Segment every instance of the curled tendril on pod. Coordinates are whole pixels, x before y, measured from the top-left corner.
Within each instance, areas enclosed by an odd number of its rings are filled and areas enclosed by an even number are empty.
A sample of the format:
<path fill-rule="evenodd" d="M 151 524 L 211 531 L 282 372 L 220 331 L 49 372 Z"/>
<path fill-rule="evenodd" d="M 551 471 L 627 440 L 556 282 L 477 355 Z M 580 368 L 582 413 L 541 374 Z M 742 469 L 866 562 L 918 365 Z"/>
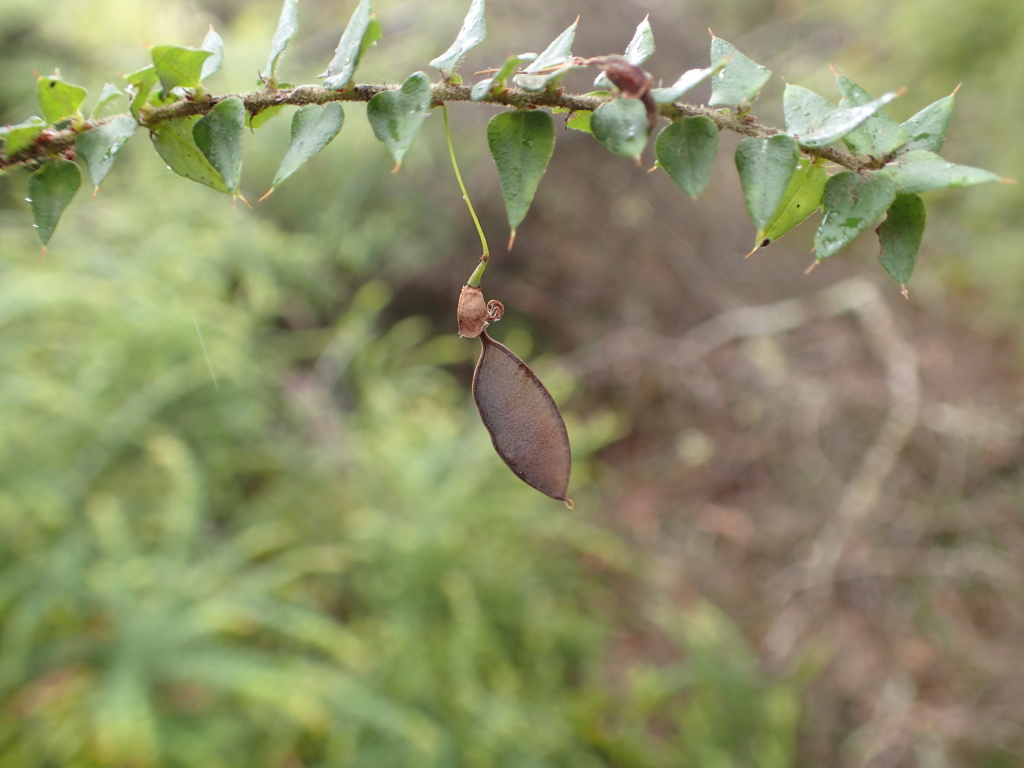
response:
<path fill-rule="evenodd" d="M 487 334 L 486 329 L 490 323 L 498 321 L 504 313 L 504 306 L 497 300 L 485 301 L 479 286 L 463 285 L 458 304 L 458 327 L 460 336 L 481 339 L 481 354 L 474 373 L 472 389 L 476 405 L 496 451 L 513 473 L 532 487 L 572 508 L 573 503 L 567 496 L 571 464 L 571 454 L 566 427 L 559 410 L 551 395 L 531 369 L 515 354 Z"/>

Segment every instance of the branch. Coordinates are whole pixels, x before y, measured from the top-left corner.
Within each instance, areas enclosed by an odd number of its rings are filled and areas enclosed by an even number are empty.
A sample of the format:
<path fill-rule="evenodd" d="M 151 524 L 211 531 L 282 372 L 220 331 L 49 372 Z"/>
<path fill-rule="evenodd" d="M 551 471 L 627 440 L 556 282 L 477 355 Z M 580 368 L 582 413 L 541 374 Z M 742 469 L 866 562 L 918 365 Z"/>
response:
<path fill-rule="evenodd" d="M 398 89 L 396 85 L 362 84 L 343 90 L 330 90 L 317 85 L 305 85 L 287 89 L 264 88 L 246 93 L 217 96 L 184 97 L 175 102 L 157 107 L 144 107 L 138 122 L 151 130 L 164 121 L 207 114 L 219 102 L 232 96 L 241 99 L 251 117 L 272 107 L 323 104 L 333 101 L 368 102 L 376 93 Z M 22 166 L 33 166 L 48 158 L 67 153 L 74 147 L 80 134 L 121 117 L 113 116 L 95 121 L 81 121 L 68 128 L 44 131 L 31 146 L 10 156 L 0 155 L 0 173 Z M 570 112 L 592 111 L 611 99 L 556 91 L 529 92 L 518 88 L 509 88 L 500 93 L 487 95 L 479 103 L 515 108 L 559 108 Z M 683 116 L 706 116 L 721 130 L 761 138 L 783 133 L 779 129 L 759 123 L 752 116 L 678 102 L 660 106 L 660 116 L 671 120 Z M 805 154 L 823 159 L 850 170 L 869 170 L 884 166 L 885 159 L 865 159 L 831 147 L 813 148 L 800 145 Z M 433 106 L 451 102 L 470 102 L 470 86 L 441 81 L 432 85 Z"/>

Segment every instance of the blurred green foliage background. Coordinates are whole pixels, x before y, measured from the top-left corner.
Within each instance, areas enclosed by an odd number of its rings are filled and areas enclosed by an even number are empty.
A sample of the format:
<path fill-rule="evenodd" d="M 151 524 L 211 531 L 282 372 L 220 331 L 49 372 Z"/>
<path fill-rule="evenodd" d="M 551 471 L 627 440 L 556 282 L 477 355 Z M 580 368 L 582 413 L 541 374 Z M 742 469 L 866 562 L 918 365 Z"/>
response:
<path fill-rule="evenodd" d="M 1018 316 L 1024 290 L 1019 191 L 999 185 L 929 198 L 930 228 L 907 306 L 863 245 L 805 279 L 809 233 L 741 265 L 751 237 L 727 152 L 708 199 L 695 203 L 578 134 L 559 134 L 555 160 L 513 254 L 495 257 L 486 286 L 511 309 L 497 334 L 532 365 L 564 407 L 575 454 L 571 512 L 519 483 L 495 457 L 467 392 L 477 345 L 454 336 L 454 300 L 477 259 L 473 232 L 446 159 L 439 117 L 429 120 L 397 176 L 355 104 L 336 143 L 252 211 L 167 171 L 142 134 L 133 138 L 96 198 L 75 200 L 40 260 L 20 174 L 2 179 L 0 201 L 0 766 L 687 766 L 772 768 L 797 765 L 1010 766 L 1024 759 L 1020 533 Z M 773 403 L 744 365 L 780 350 L 747 347 L 708 364 L 721 413 L 655 366 L 619 365 L 586 377 L 572 355 L 624 327 L 650 328 L 673 337 L 725 308 L 798 296 L 863 271 L 885 291 L 905 333 L 933 358 L 938 401 L 988 407 L 1011 426 L 1001 442 L 979 427 L 972 442 L 923 428 L 855 552 L 844 588 L 786 664 L 772 664 L 761 642 L 783 607 L 772 601 L 782 574 L 805 554 L 837 496 L 767 415 Z M 953 160 L 1018 176 L 1024 18 L 1009 0 L 966 11 L 960 4 L 681 2 L 547 4 L 526 0 L 489 9 L 490 36 L 462 70 L 487 67 L 513 52 L 539 49 L 581 12 L 579 54 L 618 52 L 648 11 L 660 49 L 650 67 L 665 81 L 706 61 L 707 25 L 788 79 L 831 94 L 828 61 L 875 93 L 908 85 L 901 119 L 965 82 L 946 152 Z M 34 113 L 34 73 L 60 72 L 97 95 L 102 83 L 146 64 L 146 43 L 197 45 L 211 22 L 226 41 L 225 69 L 208 83 L 215 93 L 253 89 L 280 9 L 276 2 L 146 0 L 136 3 L 8 0 L 0 21 L 0 119 L 14 123 Z M 467 4 L 380 2 L 384 38 L 361 66 L 359 81 L 399 81 L 447 47 Z M 494 242 L 504 240 L 504 211 L 482 134 L 487 108 L 452 107 L 462 168 Z M 281 71 L 282 79 L 311 83 L 331 54 L 353 4 L 308 0 Z M 288 118 L 278 118 L 247 139 L 243 192 L 253 201 L 266 189 L 287 142 Z M 849 444 L 822 447 L 843 475 L 858 459 L 861 434 L 879 419 L 862 401 L 835 417 Z M 842 333 L 825 330 L 782 352 L 792 376 Z M 847 363 L 874 381 L 881 377 L 846 339 Z M 778 76 L 758 116 L 778 123 Z M 928 570 L 937 549 L 964 570 Z M 839 385 L 822 396 L 846 404 Z M 944 485 L 942 467 L 965 479 Z"/>

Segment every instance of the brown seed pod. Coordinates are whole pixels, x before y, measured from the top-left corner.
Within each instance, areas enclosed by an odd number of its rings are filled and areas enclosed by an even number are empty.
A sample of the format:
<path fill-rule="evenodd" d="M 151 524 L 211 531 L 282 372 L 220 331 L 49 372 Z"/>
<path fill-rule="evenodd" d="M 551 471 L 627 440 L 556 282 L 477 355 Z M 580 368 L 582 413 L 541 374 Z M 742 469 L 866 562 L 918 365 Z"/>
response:
<path fill-rule="evenodd" d="M 529 367 L 506 347 L 490 338 L 487 333 L 481 330 L 482 351 L 474 373 L 473 395 L 484 424 L 490 434 L 495 450 L 514 473 L 529 485 L 551 497 L 572 504 L 566 496 L 571 468 L 571 453 L 566 428 L 558 408 L 550 394 Z"/>
<path fill-rule="evenodd" d="M 489 313 L 480 288 L 471 286 L 467 284 L 462 287 L 457 309 L 458 331 L 461 337 L 474 338 L 481 335 L 489 323 Z"/>

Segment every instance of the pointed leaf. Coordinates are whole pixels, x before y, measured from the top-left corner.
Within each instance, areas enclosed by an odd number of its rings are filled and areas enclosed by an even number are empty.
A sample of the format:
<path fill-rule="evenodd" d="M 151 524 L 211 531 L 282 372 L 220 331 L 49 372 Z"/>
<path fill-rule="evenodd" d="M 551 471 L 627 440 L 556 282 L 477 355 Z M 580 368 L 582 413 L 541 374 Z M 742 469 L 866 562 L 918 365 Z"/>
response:
<path fill-rule="evenodd" d="M 80 108 L 86 97 L 87 93 L 86 89 L 61 80 L 57 75 L 37 78 L 37 90 L 39 103 L 44 117 L 49 123 L 55 123 L 64 118 L 78 116 Z"/>
<path fill-rule="evenodd" d="M 184 177 L 208 186 L 217 191 L 226 193 L 230 192 L 219 172 L 210 163 L 197 146 L 192 133 L 193 126 L 200 119 L 196 116 L 163 121 L 151 132 L 155 149 L 174 172 Z"/>
<path fill-rule="evenodd" d="M 288 148 L 275 175 L 271 189 L 276 188 L 302 166 L 307 160 L 321 151 L 337 136 L 343 125 L 344 113 L 340 102 L 329 102 L 323 105 L 308 105 L 300 108 L 294 113 L 291 126 L 291 136 Z"/>
<path fill-rule="evenodd" d="M 423 121 L 429 113 L 432 100 L 432 92 L 429 79 L 425 73 L 417 72 L 409 76 L 400 89 L 381 92 L 372 97 L 367 106 L 367 115 L 374 133 L 378 139 L 384 143 L 395 160 L 395 171 L 400 167 L 402 158 L 412 143 Z"/>
<path fill-rule="evenodd" d="M 772 71 L 758 64 L 743 54 L 731 44 L 719 37 L 712 36 L 710 51 L 710 60 L 715 63 L 727 58 L 727 63 L 712 80 L 712 93 L 708 106 L 740 105 L 752 102 L 770 78 Z"/>
<path fill-rule="evenodd" d="M 555 85 L 570 69 L 576 67 L 572 63 L 571 49 L 573 44 L 579 19 L 567 28 L 525 69 L 523 74 L 516 76 L 516 84 L 523 89 L 532 92 L 540 91 Z"/>
<path fill-rule="evenodd" d="M 892 203 L 896 194 L 896 184 L 888 173 L 880 172 L 860 174 L 854 171 L 843 171 L 830 178 L 827 182 L 823 196 L 823 207 L 824 213 L 815 238 L 815 253 L 818 261 L 830 257 L 845 247 L 882 216 Z"/>
<path fill-rule="evenodd" d="M 661 131 L 655 142 L 655 150 L 659 165 L 665 170 L 673 181 L 687 194 L 695 197 L 705 189 L 709 181 L 719 144 L 719 131 L 714 122 L 706 116 L 693 116 L 674 121 Z"/>
<path fill-rule="evenodd" d="M 637 27 L 633 37 L 628 45 L 624 54 L 625 61 L 638 66 L 647 60 L 655 52 L 655 45 L 649 17 L 645 18 Z M 611 84 L 606 73 L 602 72 L 595 80 L 594 85 L 596 89 L 609 89 Z"/>
<path fill-rule="evenodd" d="M 90 114 L 90 120 L 95 121 L 108 116 L 112 113 L 110 106 L 116 99 L 124 95 L 123 92 L 112 83 L 105 83 L 102 89 L 99 97 Z"/>
<path fill-rule="evenodd" d="M 429 65 L 438 68 L 445 80 L 452 80 L 456 70 L 467 53 L 482 42 L 486 35 L 486 24 L 484 16 L 485 0 L 472 0 L 471 5 L 456 39 L 446 52 L 431 61 Z"/>
<path fill-rule="evenodd" d="M 323 88 L 341 90 L 349 84 L 355 73 L 362 55 L 368 47 L 380 38 L 380 29 L 373 19 L 372 4 L 370 0 L 360 0 L 337 46 L 334 57 L 321 77 L 325 77 Z"/>
<path fill-rule="evenodd" d="M 488 122 L 487 135 L 489 148 L 498 170 L 510 228 L 514 232 L 524 219 L 553 152 L 555 135 L 552 117 L 546 112 L 537 110 L 501 112 Z"/>
<path fill-rule="evenodd" d="M 217 72 L 221 69 L 223 63 L 224 53 L 223 40 L 211 25 L 211 26 L 201 46 L 201 50 L 207 51 L 212 55 L 203 62 L 200 79 L 204 81 L 209 77 Z"/>
<path fill-rule="evenodd" d="M 875 114 L 886 104 L 896 98 L 898 94 L 890 92 L 864 105 L 844 108 L 837 107 L 819 94 L 797 85 L 787 84 L 784 93 L 784 112 L 787 131 L 796 136 L 803 146 L 818 148 L 826 146 L 845 137 Z"/>
<path fill-rule="evenodd" d="M 743 138 L 737 147 L 735 159 L 748 212 L 759 231 L 764 229 L 782 201 L 791 179 L 798 166 L 799 150 L 797 143 L 791 136 L 780 134 L 767 139 Z"/>
<path fill-rule="evenodd" d="M 905 289 L 913 271 L 925 228 L 926 214 L 923 201 L 919 196 L 911 194 L 898 194 L 889 209 L 886 219 L 877 229 L 881 244 L 880 260 L 885 271 Z"/>
<path fill-rule="evenodd" d="M 909 138 L 903 149 L 905 151 L 922 150 L 938 153 L 942 148 L 951 120 L 955 97 L 955 92 L 924 108 L 904 123 L 903 127 L 907 132 Z"/>
<path fill-rule="evenodd" d="M 241 142 L 247 111 L 241 99 L 237 97 L 229 97 L 217 103 L 211 111 L 197 121 L 193 128 L 193 137 L 197 146 L 203 155 L 218 172 L 230 192 L 235 193 L 239 187 L 242 163 L 242 147 Z"/>
<path fill-rule="evenodd" d="M 108 173 L 119 151 L 126 141 L 133 136 L 139 126 L 134 119 L 127 115 L 119 115 L 110 121 L 80 134 L 77 143 L 78 155 L 84 160 L 92 185 L 97 188 Z"/>
<path fill-rule="evenodd" d="M 205 61 L 213 55 L 210 51 L 176 46 L 156 46 L 151 49 L 151 54 L 156 72 L 162 88 L 166 92 L 176 88 L 197 88 L 200 84 Z"/>
<path fill-rule="evenodd" d="M 36 139 L 47 126 L 47 122 L 38 116 L 34 116 L 22 123 L 3 127 L 4 143 L 4 152 L 9 158 L 31 147 Z"/>
<path fill-rule="evenodd" d="M 130 108 L 133 116 L 138 120 L 141 109 L 148 99 L 153 90 L 159 81 L 155 66 L 151 65 L 124 76 L 129 84 Z"/>
<path fill-rule="evenodd" d="M 727 59 L 722 59 L 710 67 L 699 69 L 692 69 L 683 73 L 672 86 L 652 89 L 651 94 L 655 101 L 660 104 L 667 104 L 676 101 L 687 92 L 718 72 L 722 70 L 727 63 Z"/>
<path fill-rule="evenodd" d="M 297 0 L 284 0 L 277 27 L 273 36 L 271 44 L 271 49 L 265 71 L 265 78 L 272 84 L 276 85 L 276 70 L 280 59 L 290 41 L 298 30 L 298 23 Z"/>
<path fill-rule="evenodd" d="M 505 88 L 505 81 L 521 66 L 536 59 L 536 54 L 528 53 L 509 57 L 498 71 L 492 76 L 476 83 L 471 90 L 471 101 L 480 101 L 490 94 Z"/>
<path fill-rule="evenodd" d="M 907 131 L 885 112 L 878 111 L 867 119 L 860 127 L 846 135 L 843 140 L 851 152 L 881 157 L 896 151 L 908 140 Z M 838 88 L 843 97 L 839 108 L 862 107 L 872 103 L 872 98 L 865 90 L 851 80 L 840 76 L 837 80 Z"/>
<path fill-rule="evenodd" d="M 824 190 L 829 177 L 825 170 L 819 163 L 808 158 L 803 158 L 788 185 L 779 206 L 764 227 L 757 232 L 758 247 L 764 247 L 778 239 L 797 226 L 821 207 Z"/>
<path fill-rule="evenodd" d="M 28 191 L 37 237 L 44 246 L 49 241 L 61 215 L 81 185 L 81 171 L 76 163 L 62 158 L 55 158 L 47 161 L 28 178 Z"/>
<path fill-rule="evenodd" d="M 473 385 L 474 400 L 497 453 L 515 474 L 526 483 L 554 499 L 565 501 L 571 468 L 571 452 L 564 421 L 552 397 L 531 369 L 505 346 L 495 341 L 484 331 L 480 336 L 482 351 L 474 374 Z"/>
<path fill-rule="evenodd" d="M 593 134 L 604 147 L 615 154 L 631 158 L 639 158 L 647 143 L 649 126 L 647 114 L 644 104 L 636 99 L 624 99 L 620 98 L 601 105 L 595 110 L 591 119 L 591 126 Z"/>
<path fill-rule="evenodd" d="M 983 169 L 952 163 L 934 153 L 924 150 L 913 150 L 902 155 L 895 161 L 886 165 L 885 170 L 891 173 L 900 193 L 917 193 L 939 189 L 965 186 L 996 181 L 1000 181 L 1002 177 Z"/>

